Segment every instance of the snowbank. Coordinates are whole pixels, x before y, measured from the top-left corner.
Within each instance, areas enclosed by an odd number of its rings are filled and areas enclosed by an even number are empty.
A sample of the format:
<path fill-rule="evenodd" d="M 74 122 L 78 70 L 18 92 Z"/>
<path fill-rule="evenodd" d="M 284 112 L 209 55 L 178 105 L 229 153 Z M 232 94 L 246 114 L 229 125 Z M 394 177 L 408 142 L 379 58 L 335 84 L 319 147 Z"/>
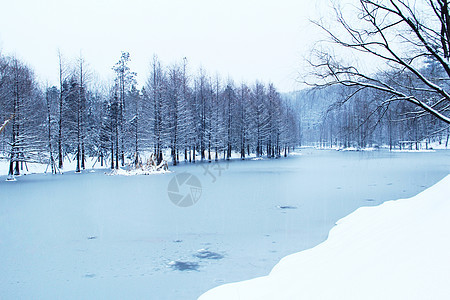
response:
<path fill-rule="evenodd" d="M 371 147 L 363 148 L 347 147 L 345 148 L 336 148 L 337 151 L 345 151 L 343 152 L 348 151 L 374 151 L 378 150 L 378 149 Z"/>
<path fill-rule="evenodd" d="M 450 180 L 449 175 L 435 185 L 410 199 L 386 202 L 378 207 L 363 207 L 339 221 L 331 231 L 327 240 L 316 247 L 285 257 L 276 265 L 268 276 L 217 287 L 203 294 L 198 300 L 239 299 L 415 299 L 450 299 Z"/>
<path fill-rule="evenodd" d="M 20 171 L 21 175 L 38 174 L 46 173 L 51 173 L 51 166 L 47 163 L 23 163 L 23 169 Z M 108 165 L 101 166 L 100 162 L 96 161 L 96 158 L 86 158 L 86 169 L 87 171 L 104 169 L 108 169 Z M 76 160 L 70 160 L 70 161 L 66 159 L 64 162 L 64 169 L 60 171 L 64 172 L 62 173 L 76 170 Z M 0 159 L 0 176 L 8 174 L 9 168 L 9 163 L 10 163 L 8 159 Z"/>
<path fill-rule="evenodd" d="M 118 175 L 127 176 L 146 175 L 160 174 L 171 173 L 171 171 L 164 169 L 155 170 L 157 169 L 150 170 L 142 169 L 132 169 L 128 170 L 124 169 L 116 169 L 111 171 L 105 172 L 106 175 L 113 176 Z"/>
<path fill-rule="evenodd" d="M 429 149 L 425 149 L 413 150 L 407 149 L 404 149 L 400 150 L 392 150 L 392 152 L 407 152 L 411 153 L 426 152 L 435 152 L 435 150 Z"/>
<path fill-rule="evenodd" d="M 95 170 L 106 170 L 106 175 L 121 175 L 126 176 L 159 174 L 170 173 L 168 169 L 167 163 L 164 162 L 165 166 L 162 164 L 158 166 L 145 166 L 142 168 L 136 169 L 132 169 L 129 165 L 123 168 L 116 170 L 110 170 L 110 166 L 105 160 L 103 167 L 97 159 L 97 158 L 90 157 L 86 159 L 86 167 L 85 172 L 95 172 Z M 23 169 L 20 171 L 21 175 L 39 174 L 46 173 L 51 173 L 51 168 L 49 164 L 45 163 L 23 163 Z M 63 173 L 77 170 L 76 169 L 76 160 L 70 160 L 70 161 L 66 159 L 64 163 L 64 169 L 60 170 Z M 5 159 L 0 159 L 0 176 L 8 174 L 9 168 L 9 160 Z"/>

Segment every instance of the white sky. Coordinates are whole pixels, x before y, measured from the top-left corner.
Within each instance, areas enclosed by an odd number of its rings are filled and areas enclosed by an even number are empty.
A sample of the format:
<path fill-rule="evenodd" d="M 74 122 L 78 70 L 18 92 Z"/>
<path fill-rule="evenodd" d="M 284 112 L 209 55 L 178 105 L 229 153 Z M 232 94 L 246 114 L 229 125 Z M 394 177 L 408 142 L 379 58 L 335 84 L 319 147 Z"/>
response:
<path fill-rule="evenodd" d="M 297 81 L 304 57 L 317 37 L 317 31 L 307 19 L 316 18 L 319 4 L 323 9 L 328 0 L 259 0 L 228 0 L 224 1 L 206 0 L 130 0 L 126 1 L 112 0 L 11 0 L 2 2 L 2 13 L 0 19 L 0 48 L 4 54 L 14 54 L 32 67 L 41 81 L 48 81 L 52 84 L 57 84 L 58 68 L 57 48 L 59 48 L 67 60 L 74 60 L 82 52 L 91 69 L 98 73 L 102 79 L 113 79 L 111 68 L 119 58 L 121 50 L 130 52 L 132 61 L 131 68 L 138 73 L 138 81 L 141 85 L 146 79 L 153 54 L 157 54 L 165 65 L 187 58 L 191 71 L 196 71 L 201 66 L 211 74 L 219 73 L 224 78 L 229 76 L 237 82 L 245 81 L 250 83 L 258 79 L 267 82 L 271 81 L 283 92 L 299 89 Z"/>

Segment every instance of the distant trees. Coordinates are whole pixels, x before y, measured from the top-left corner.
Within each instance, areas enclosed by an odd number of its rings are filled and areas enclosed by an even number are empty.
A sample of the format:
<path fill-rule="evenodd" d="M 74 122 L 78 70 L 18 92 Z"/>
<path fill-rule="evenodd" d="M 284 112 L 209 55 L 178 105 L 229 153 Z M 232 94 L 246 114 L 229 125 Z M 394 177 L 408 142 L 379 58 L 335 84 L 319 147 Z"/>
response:
<path fill-rule="evenodd" d="M 314 89 L 297 93 L 296 107 L 292 108 L 298 112 L 297 121 L 303 144 L 324 147 L 350 147 L 359 148 L 387 146 L 391 149 L 397 148 L 419 149 L 428 147 L 431 142 L 443 143 L 447 147 L 450 136 L 449 127 L 442 124 L 440 120 L 430 115 L 412 117 L 408 115 L 414 110 L 415 106 L 405 101 L 392 102 L 389 106 L 382 106 L 383 96 L 380 91 L 373 89 L 365 89 L 352 96 L 352 100 L 348 102 L 348 95 L 355 91 L 355 87 L 337 86 L 331 86 L 318 90 Z"/>
<path fill-rule="evenodd" d="M 136 167 L 142 164 L 141 154 L 153 153 L 157 164 L 169 159 L 174 166 L 181 161 L 195 162 L 198 157 L 202 160 L 230 159 L 233 153 L 239 153 L 241 160 L 253 152 L 259 156 L 280 157 L 283 149 L 285 154 L 297 144 L 298 128 L 290 123 L 297 118 L 294 111 L 281 97 L 272 84 L 266 86 L 259 82 L 250 87 L 243 83 L 237 87 L 230 78 L 225 85 L 218 77 L 212 78 L 203 70 L 194 75 L 188 74 L 186 58 L 165 68 L 155 55 L 145 86 L 141 90 L 136 87 L 135 74 L 129 67 L 130 53 L 122 52 L 119 60 L 113 67 L 116 77 L 114 84 L 106 88 L 89 78 L 85 61 L 81 55 L 71 66 L 63 61 L 62 55 L 58 52 L 59 68 L 59 86 L 40 88 L 31 69 L 15 58 L 0 56 L 0 117 L 2 121 L 0 136 L 1 151 L 10 162 L 9 178 L 18 175 L 27 162 L 47 162 L 53 174 L 62 170 L 66 161 L 75 160 L 76 173 L 86 169 L 87 157 L 94 157 L 97 163 L 117 169 L 127 162 Z"/>

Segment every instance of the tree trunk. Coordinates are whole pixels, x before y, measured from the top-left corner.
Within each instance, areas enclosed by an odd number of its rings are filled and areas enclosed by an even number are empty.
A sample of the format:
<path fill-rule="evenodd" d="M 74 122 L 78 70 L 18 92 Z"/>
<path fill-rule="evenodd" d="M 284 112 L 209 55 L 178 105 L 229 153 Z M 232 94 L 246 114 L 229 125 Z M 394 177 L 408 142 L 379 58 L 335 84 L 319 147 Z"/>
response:
<path fill-rule="evenodd" d="M 112 140 L 111 143 L 111 168 L 112 170 L 115 169 L 114 158 L 114 144 Z"/>

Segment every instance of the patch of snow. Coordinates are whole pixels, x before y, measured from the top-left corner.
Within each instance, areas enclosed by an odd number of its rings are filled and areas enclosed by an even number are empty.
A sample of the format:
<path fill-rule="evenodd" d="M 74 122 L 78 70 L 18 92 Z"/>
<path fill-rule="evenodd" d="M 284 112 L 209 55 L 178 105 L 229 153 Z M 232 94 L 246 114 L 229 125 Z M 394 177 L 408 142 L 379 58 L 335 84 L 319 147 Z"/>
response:
<path fill-rule="evenodd" d="M 22 169 L 20 171 L 21 175 L 36 174 L 48 173 L 51 174 L 51 167 L 44 159 L 42 163 L 33 162 L 32 164 L 31 162 L 20 164 Z M 106 169 L 109 167 L 107 165 L 101 166 L 99 162 L 97 162 L 97 158 L 86 158 L 86 171 L 92 172 L 93 170 Z M 70 162 L 67 158 L 64 162 L 64 168 L 60 171 L 63 173 L 77 170 L 76 169 L 76 160 L 70 160 Z M 9 170 L 9 166 L 10 162 L 9 159 L 0 159 L 0 175 L 7 175 Z"/>
<path fill-rule="evenodd" d="M 298 152 L 291 152 L 290 151 L 289 156 L 299 156 L 304 155 L 302 153 Z"/>
<path fill-rule="evenodd" d="M 345 148 L 334 148 L 338 151 L 375 151 L 379 149 L 373 147 L 361 148 L 351 147 L 347 147 Z"/>
<path fill-rule="evenodd" d="M 98 170 L 109 170 L 104 174 L 111 175 L 122 175 L 127 176 L 140 175 L 161 174 L 170 172 L 167 170 L 161 170 L 164 168 L 164 164 L 168 164 L 165 161 L 157 166 L 148 166 L 144 165 L 142 169 L 132 170 L 130 166 L 126 166 L 126 170 L 121 169 L 119 170 L 110 170 L 108 165 L 105 160 L 102 167 L 96 157 L 90 157 L 86 159 L 86 170 L 82 170 L 81 173 L 85 172 L 94 173 Z M 46 162 L 41 163 L 23 163 L 22 167 L 23 167 L 20 171 L 21 175 L 38 174 L 47 173 L 51 174 L 51 166 Z M 60 171 L 63 173 L 77 170 L 76 169 L 76 160 L 72 160 L 66 159 L 64 163 L 64 168 Z M 0 175 L 7 175 L 9 170 L 9 165 L 10 163 L 8 159 L 0 159 Z"/>
<path fill-rule="evenodd" d="M 412 153 L 425 152 L 435 152 L 435 150 L 429 150 L 431 149 L 427 150 L 426 149 L 412 150 L 408 149 L 400 150 L 396 149 L 398 150 L 390 150 L 393 152 L 408 152 Z"/>
<path fill-rule="evenodd" d="M 344 148 L 337 148 L 337 151 L 359 151 L 360 149 L 353 147 L 348 147 Z"/>
<path fill-rule="evenodd" d="M 450 237 L 447 232 L 450 227 L 450 200 L 450 174 L 434 186 L 411 198 L 388 202 L 376 207 L 362 207 L 337 222 L 337 226 L 332 229 L 327 240 L 315 247 L 283 258 L 272 270 L 269 275 L 246 281 L 223 285 L 213 289 L 202 295 L 198 300 L 243 299 L 387 299 L 450 299 Z"/>
<path fill-rule="evenodd" d="M 438 142 L 433 142 L 429 144 L 429 149 L 437 149 L 441 150 L 448 149 L 448 142 L 446 147 L 446 141 L 444 141 L 440 143 Z"/>
<path fill-rule="evenodd" d="M 132 169 L 128 170 L 124 169 L 115 169 L 108 172 L 105 172 L 106 175 L 111 176 L 121 175 L 122 176 L 129 176 L 144 175 L 163 174 L 168 173 L 172 173 L 168 170 L 161 169 L 159 170 L 154 170 L 136 169 Z"/>

